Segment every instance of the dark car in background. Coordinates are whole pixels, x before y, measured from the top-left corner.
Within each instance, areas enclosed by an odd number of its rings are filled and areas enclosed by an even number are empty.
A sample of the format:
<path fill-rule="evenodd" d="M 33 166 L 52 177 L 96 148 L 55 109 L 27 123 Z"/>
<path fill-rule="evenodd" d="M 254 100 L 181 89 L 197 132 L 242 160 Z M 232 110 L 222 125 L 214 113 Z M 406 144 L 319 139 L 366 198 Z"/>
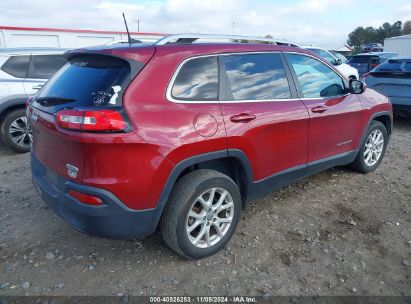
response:
<path fill-rule="evenodd" d="M 393 105 L 394 112 L 401 117 L 411 117 L 411 57 L 397 57 L 388 60 L 381 64 L 370 72 L 366 74 L 362 78 L 369 88 L 371 88 L 384 95 L 390 98 Z"/>
<path fill-rule="evenodd" d="M 366 73 L 367 73 L 376 67 L 383 62 L 391 58 L 399 56 L 399 54 L 394 52 L 372 52 L 370 53 L 365 53 L 359 54 L 352 56 L 348 63 L 351 66 L 357 69 L 359 73 L 360 76 Z"/>
<path fill-rule="evenodd" d="M 369 43 L 363 48 L 363 52 L 382 52 L 383 50 L 383 45 L 379 43 Z"/>

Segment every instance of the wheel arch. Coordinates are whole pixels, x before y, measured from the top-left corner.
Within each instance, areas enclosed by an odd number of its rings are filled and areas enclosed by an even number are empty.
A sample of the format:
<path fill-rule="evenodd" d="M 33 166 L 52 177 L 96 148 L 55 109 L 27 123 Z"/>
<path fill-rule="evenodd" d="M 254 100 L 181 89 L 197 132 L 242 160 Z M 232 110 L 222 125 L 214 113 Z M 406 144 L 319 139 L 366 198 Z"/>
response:
<path fill-rule="evenodd" d="M 242 206 L 245 207 L 246 201 L 256 190 L 253 184 L 253 177 L 250 163 L 245 153 L 240 150 L 234 149 L 216 151 L 194 156 L 181 161 L 171 171 L 161 193 L 156 210 L 157 208 L 157 213 L 155 221 L 155 226 L 157 226 L 169 197 L 174 186 L 179 179 L 187 173 L 197 169 L 212 169 L 227 175 L 231 177 L 237 185 L 239 187 L 242 198 Z"/>
<path fill-rule="evenodd" d="M 0 124 L 1 124 L 5 117 L 11 112 L 18 109 L 24 109 L 26 103 L 27 97 L 28 96 L 23 96 L 15 98 L 6 100 L 7 101 L 2 101 L 0 104 Z"/>
<path fill-rule="evenodd" d="M 373 121 L 378 121 L 382 123 L 383 123 L 387 130 L 388 137 L 389 139 L 392 131 L 392 126 L 393 122 L 392 119 L 392 115 L 387 111 L 383 111 L 381 112 L 377 112 L 371 115 L 367 123 L 367 124 L 362 133 L 360 141 L 360 144 L 357 150 L 357 154 L 360 150 L 361 146 L 365 139 L 365 137 L 369 128 Z"/>
<path fill-rule="evenodd" d="M 372 121 L 378 121 L 384 124 L 385 127 L 389 136 L 391 135 L 392 131 L 392 121 L 391 117 L 388 112 L 380 112 L 382 113 L 377 113 L 372 117 Z"/>

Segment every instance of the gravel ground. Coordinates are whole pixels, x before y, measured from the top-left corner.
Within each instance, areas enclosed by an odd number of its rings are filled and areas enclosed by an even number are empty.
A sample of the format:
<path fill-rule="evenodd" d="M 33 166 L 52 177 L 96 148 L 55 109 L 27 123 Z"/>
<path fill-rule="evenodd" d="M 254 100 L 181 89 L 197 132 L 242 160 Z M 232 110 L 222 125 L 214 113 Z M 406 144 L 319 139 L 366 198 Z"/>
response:
<path fill-rule="evenodd" d="M 235 295 L 411 295 L 411 215 L 411 121 L 397 119 L 393 136 L 382 165 L 373 173 L 362 175 L 345 168 L 335 168 L 308 178 L 255 201 L 242 214 L 242 218 L 235 234 L 227 249 L 212 257 L 199 261 L 185 261 L 166 247 L 160 236 L 156 234 L 143 241 L 121 241 L 90 237 L 73 229 L 46 207 L 34 190 L 30 180 L 29 155 L 15 155 L 0 147 L 0 295 Z"/>

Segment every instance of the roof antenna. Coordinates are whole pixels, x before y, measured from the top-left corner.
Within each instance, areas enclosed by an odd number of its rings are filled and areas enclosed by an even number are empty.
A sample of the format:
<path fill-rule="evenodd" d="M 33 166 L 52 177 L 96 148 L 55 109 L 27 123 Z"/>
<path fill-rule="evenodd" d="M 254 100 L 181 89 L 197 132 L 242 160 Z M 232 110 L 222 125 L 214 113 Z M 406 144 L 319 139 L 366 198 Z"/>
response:
<path fill-rule="evenodd" d="M 122 13 L 126 29 L 128 37 L 128 42 L 131 46 L 132 42 L 132 38 L 131 38 L 129 30 L 127 24 L 126 20 L 125 15 L 126 14 Z"/>

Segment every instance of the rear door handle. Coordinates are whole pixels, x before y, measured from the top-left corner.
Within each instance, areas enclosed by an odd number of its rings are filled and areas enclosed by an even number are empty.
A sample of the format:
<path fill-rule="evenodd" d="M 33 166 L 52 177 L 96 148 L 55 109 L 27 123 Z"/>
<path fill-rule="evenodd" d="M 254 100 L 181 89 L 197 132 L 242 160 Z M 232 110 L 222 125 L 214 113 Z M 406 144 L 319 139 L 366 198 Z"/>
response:
<path fill-rule="evenodd" d="M 245 122 L 249 122 L 255 119 L 256 117 L 255 115 L 248 113 L 242 113 L 240 114 L 234 115 L 230 117 L 230 120 L 235 123 L 242 122 L 247 123 Z"/>
<path fill-rule="evenodd" d="M 37 86 L 33 86 L 32 89 L 38 90 L 42 88 L 43 85 L 35 85 Z"/>
<path fill-rule="evenodd" d="M 321 106 L 317 106 L 315 107 L 314 107 L 310 110 L 314 113 L 322 113 L 326 111 L 328 109 L 325 107 Z"/>

